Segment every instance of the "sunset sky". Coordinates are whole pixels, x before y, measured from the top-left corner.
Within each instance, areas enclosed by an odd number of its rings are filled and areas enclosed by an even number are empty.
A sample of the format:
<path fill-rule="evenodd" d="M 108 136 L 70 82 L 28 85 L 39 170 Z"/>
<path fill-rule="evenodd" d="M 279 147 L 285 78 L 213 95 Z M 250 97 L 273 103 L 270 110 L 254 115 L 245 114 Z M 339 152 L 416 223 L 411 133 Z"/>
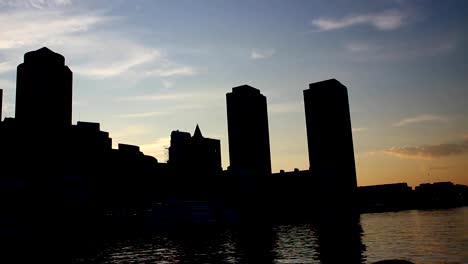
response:
<path fill-rule="evenodd" d="M 375 0 L 370 1 L 242 0 L 202 0 L 198 1 L 166 0 L 145 1 L 13 0 L 0 0 L 0 89 L 4 90 L 3 117 L 14 117 L 16 66 L 22 62 L 24 53 L 45 46 L 65 56 L 67 64 L 74 73 L 73 121 L 101 122 L 101 129 L 110 132 L 113 142 L 139 145 L 144 153 L 166 162 L 171 130 L 193 131 L 198 123 L 204 136 L 221 140 L 223 169 L 229 165 L 225 95 L 232 87 L 248 84 L 261 90 L 268 101 L 270 140 L 273 171 L 309 168 L 303 98 L 302 92 L 312 82 L 335 78 L 348 87 L 359 186 L 407 181 L 412 187 L 424 182 L 447 181 L 468 185 L 468 7 L 468 0 L 445 1 Z"/>

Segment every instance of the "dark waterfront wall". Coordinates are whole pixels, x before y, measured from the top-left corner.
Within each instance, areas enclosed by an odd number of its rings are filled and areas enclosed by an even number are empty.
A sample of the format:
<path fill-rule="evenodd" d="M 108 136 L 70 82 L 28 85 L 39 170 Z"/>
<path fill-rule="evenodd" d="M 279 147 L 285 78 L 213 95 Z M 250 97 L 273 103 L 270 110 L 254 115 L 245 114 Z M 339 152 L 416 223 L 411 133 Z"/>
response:
<path fill-rule="evenodd" d="M 406 183 L 399 183 L 365 186 L 358 187 L 358 205 L 361 212 L 383 212 L 407 210 L 418 209 L 430 209 L 453 208 L 468 205 L 468 186 L 455 184 L 448 182 L 437 182 L 433 183 L 423 183 L 413 189 Z"/>

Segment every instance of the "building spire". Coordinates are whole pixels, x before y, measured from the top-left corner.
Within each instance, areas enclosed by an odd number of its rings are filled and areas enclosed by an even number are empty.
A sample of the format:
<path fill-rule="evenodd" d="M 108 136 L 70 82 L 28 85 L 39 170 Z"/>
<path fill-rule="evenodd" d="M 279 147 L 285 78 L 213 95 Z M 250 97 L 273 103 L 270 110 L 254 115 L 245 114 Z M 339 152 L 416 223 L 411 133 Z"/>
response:
<path fill-rule="evenodd" d="M 196 138 L 203 138 L 201 131 L 198 124 L 197 123 L 196 127 L 193 137 Z"/>

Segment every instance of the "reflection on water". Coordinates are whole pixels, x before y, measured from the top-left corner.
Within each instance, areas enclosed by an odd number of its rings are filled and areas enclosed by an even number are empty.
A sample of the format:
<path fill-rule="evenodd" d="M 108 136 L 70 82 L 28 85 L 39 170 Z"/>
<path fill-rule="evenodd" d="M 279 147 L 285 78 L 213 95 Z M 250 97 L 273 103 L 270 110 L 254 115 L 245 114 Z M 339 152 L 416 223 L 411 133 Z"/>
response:
<path fill-rule="evenodd" d="M 364 230 L 363 242 L 367 247 L 367 258 L 371 263 L 377 260 L 395 258 L 410 260 L 416 263 L 468 263 L 468 207 L 454 209 L 421 211 L 417 210 L 388 213 L 370 214 L 365 214 L 361 216 L 361 224 Z"/>
<path fill-rule="evenodd" d="M 302 263 L 313 260 L 318 260 L 319 256 L 316 248 L 318 242 L 313 230 L 312 224 L 301 224 L 299 225 L 288 225 L 278 226 L 273 229 L 277 235 L 277 238 L 274 249 L 276 253 L 276 258 L 275 262 L 280 263 Z"/>
<path fill-rule="evenodd" d="M 352 225 L 349 220 L 344 221 L 335 219 L 332 223 L 323 223 L 268 226 L 261 225 L 245 226 L 221 230 L 208 230 L 210 229 L 160 233 L 149 238 L 136 238 L 124 240 L 111 241 L 103 245 L 94 256 L 77 258 L 74 263 L 228 263 L 337 263 L 345 260 L 345 263 L 363 263 L 362 254 L 361 230 L 357 218 Z M 341 254 L 336 254 L 337 250 Z"/>
<path fill-rule="evenodd" d="M 467 224 L 468 208 L 457 209 L 432 211 L 406 211 L 393 213 L 365 214 L 353 221 L 348 219 L 304 224 L 282 225 L 267 227 L 254 226 L 224 230 L 201 230 L 186 232 L 175 232 L 160 233 L 149 238 L 135 237 L 124 240 L 110 241 L 97 248 L 96 253 L 89 256 L 76 259 L 74 263 L 372 263 L 379 260 L 390 259 L 404 259 L 419 263 L 468 263 L 467 248 L 468 231 Z"/>

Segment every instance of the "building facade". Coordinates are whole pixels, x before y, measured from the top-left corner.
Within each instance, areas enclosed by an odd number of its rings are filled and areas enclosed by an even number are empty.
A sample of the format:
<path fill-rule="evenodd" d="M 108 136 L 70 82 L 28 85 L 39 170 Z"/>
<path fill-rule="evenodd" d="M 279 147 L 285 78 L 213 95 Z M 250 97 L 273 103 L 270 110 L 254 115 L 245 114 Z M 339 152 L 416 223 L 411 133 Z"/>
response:
<path fill-rule="evenodd" d="M 222 170 L 221 161 L 220 140 L 203 137 L 198 124 L 192 137 L 189 132 L 173 131 L 171 134 L 171 143 L 169 149 L 169 165 L 177 171 L 174 172 L 180 176 L 189 177 L 193 175 L 203 178 L 218 176 L 220 175 Z"/>
<path fill-rule="evenodd" d="M 267 105 L 267 100 L 265 96 L 261 94 L 259 90 L 253 87 L 246 85 L 232 88 L 232 92 L 226 94 L 227 106 L 228 131 L 229 143 L 230 169 L 236 170 L 263 176 L 271 175 L 271 164 L 269 135 Z"/>
<path fill-rule="evenodd" d="M 29 52 L 24 55 L 24 62 L 17 67 L 17 83 L 15 111 L 15 117 L 19 123 L 23 124 L 34 125 L 41 121 L 41 126 L 53 128 L 70 126 L 72 122 L 72 72 L 65 64 L 65 58 L 61 55 L 50 50 L 44 47 L 38 50 Z"/>
<path fill-rule="evenodd" d="M 310 171 L 311 175 L 319 178 L 320 190 L 327 193 L 330 199 L 341 197 L 347 199 L 357 187 L 351 123 L 349 106 L 347 88 L 335 79 L 332 79 L 310 84 L 308 89 L 303 91 L 304 97 L 306 123 Z"/>

